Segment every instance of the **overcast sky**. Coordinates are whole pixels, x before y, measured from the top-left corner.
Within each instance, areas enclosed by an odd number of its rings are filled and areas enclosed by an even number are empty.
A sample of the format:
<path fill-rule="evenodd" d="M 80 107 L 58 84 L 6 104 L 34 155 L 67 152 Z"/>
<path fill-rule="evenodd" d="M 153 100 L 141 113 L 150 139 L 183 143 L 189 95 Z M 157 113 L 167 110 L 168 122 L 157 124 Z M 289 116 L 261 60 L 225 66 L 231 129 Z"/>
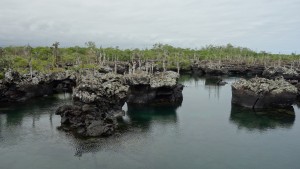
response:
<path fill-rule="evenodd" d="M 59 41 L 62 46 L 72 46 L 76 45 L 83 46 L 85 41 L 94 41 L 99 46 L 118 46 L 122 48 L 143 48 L 150 47 L 155 43 L 160 42 L 182 47 L 197 48 L 210 44 L 217 45 L 224 45 L 228 43 L 239 46 L 248 47 L 258 51 L 263 50 L 275 53 L 283 53 L 300 52 L 300 0 L 178 0 L 50 0 L 0 0 L 0 46 L 17 45 L 24 45 L 29 44 L 33 46 L 49 46 L 55 41 Z"/>

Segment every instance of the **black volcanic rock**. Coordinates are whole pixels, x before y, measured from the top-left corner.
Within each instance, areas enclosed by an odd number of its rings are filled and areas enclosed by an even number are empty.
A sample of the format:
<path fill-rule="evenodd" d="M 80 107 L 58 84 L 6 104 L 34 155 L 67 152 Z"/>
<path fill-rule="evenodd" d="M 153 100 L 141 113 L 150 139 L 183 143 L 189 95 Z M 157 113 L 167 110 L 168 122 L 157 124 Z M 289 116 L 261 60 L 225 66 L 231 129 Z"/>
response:
<path fill-rule="evenodd" d="M 292 68 L 288 68 L 279 66 L 277 67 L 269 67 L 265 69 L 262 75 L 267 78 L 273 79 L 274 78 L 282 76 L 284 79 L 293 80 L 299 80 L 300 78 L 299 73 L 297 72 L 298 71 Z"/>
<path fill-rule="evenodd" d="M 76 80 L 78 85 L 73 89 L 73 95 L 74 105 L 64 106 L 58 108 L 56 114 L 61 116 L 62 129 L 74 131 L 77 134 L 84 136 L 105 136 L 113 134 L 117 126 L 117 117 L 123 115 L 122 107 L 126 102 L 129 104 L 165 104 L 169 105 L 181 103 L 182 101 L 182 92 L 183 86 L 177 83 L 179 75 L 174 72 L 157 73 L 152 75 L 143 72 L 135 74 L 122 75 L 110 73 L 106 74 L 100 74 L 96 73 L 92 74 L 85 74 Z"/>
<path fill-rule="evenodd" d="M 129 104 L 162 104 L 169 105 L 181 103 L 183 99 L 182 92 L 184 86 L 178 83 L 179 74 L 171 71 L 162 72 L 151 75 L 146 73 L 142 73 L 133 75 L 125 76 L 126 82 L 130 86 L 128 91 L 127 102 Z"/>
<path fill-rule="evenodd" d="M 5 77 L 0 83 L 0 102 L 14 102 L 25 101 L 29 99 L 34 97 L 38 97 L 52 94 L 56 92 L 71 91 L 73 86 L 75 86 L 76 82 L 76 76 L 72 73 L 67 71 L 63 72 L 48 74 L 44 74 L 35 72 L 31 75 L 21 75 L 17 72 L 11 70 L 5 73 Z"/>
<path fill-rule="evenodd" d="M 289 107 L 295 102 L 297 95 L 297 88 L 286 81 L 282 77 L 274 80 L 270 80 L 263 78 L 256 78 L 258 77 L 248 80 L 242 79 L 232 84 L 232 103 L 245 107 L 254 108 L 271 108 L 278 107 L 280 108 L 285 107 Z"/>

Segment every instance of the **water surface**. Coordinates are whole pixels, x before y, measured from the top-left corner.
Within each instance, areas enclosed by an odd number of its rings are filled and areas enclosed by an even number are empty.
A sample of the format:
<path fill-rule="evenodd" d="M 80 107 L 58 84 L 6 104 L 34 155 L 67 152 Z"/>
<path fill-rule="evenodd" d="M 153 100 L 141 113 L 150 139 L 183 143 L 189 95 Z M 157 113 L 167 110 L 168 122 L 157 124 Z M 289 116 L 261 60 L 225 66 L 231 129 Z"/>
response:
<path fill-rule="evenodd" d="M 118 168 L 127 169 L 136 169 L 147 168 L 152 169 L 181 168 L 216 168 L 247 169 L 260 168 L 265 169 L 298 168 L 300 164 L 299 158 L 300 154 L 300 128 L 298 117 L 300 109 L 294 105 L 295 118 L 286 117 L 270 116 L 260 112 L 255 113 L 231 105 L 231 90 L 230 83 L 235 82 L 238 78 L 230 77 L 222 78 L 230 84 L 225 86 L 215 86 L 217 78 L 193 77 L 186 75 L 181 77 L 181 82 L 186 86 L 183 92 L 184 100 L 180 106 L 166 107 L 129 107 L 125 105 L 126 115 L 120 122 L 120 129 L 115 136 L 107 138 L 78 139 L 71 134 L 56 129 L 60 124 L 60 117 L 53 114 L 57 107 L 71 102 L 69 95 L 62 94 L 51 97 L 44 97 L 21 104 L 5 105 L 0 105 L 0 169 L 21 169 L 25 168 L 36 169 L 50 169 L 57 168 L 72 169 L 97 168 L 114 169 Z"/>

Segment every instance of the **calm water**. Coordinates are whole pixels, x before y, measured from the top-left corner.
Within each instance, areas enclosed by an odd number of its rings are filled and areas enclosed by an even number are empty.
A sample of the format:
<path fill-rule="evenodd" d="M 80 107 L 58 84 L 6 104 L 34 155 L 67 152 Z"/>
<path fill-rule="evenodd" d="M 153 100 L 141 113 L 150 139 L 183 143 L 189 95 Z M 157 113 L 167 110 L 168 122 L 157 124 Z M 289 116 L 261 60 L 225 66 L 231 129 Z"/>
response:
<path fill-rule="evenodd" d="M 181 76 L 181 82 L 186 86 L 183 91 L 184 101 L 180 107 L 163 107 L 159 108 L 151 107 L 135 108 L 124 106 L 127 113 L 120 123 L 120 129 L 117 135 L 107 138 L 82 140 L 57 129 L 60 124 L 60 117 L 54 114 L 56 107 L 71 102 L 69 95 L 57 95 L 53 97 L 42 98 L 22 104 L 8 105 L 1 105 L 0 112 L 0 169 L 55 169 L 91 169 L 95 168 L 114 169 L 169 168 L 187 169 L 212 168 L 248 169 L 259 168 L 265 169 L 300 168 L 300 125 L 298 120 L 300 109 L 294 105 L 296 118 L 277 117 L 268 116 L 261 112 L 256 114 L 231 105 L 231 90 L 230 83 L 234 82 L 237 78 L 224 78 L 229 84 L 221 87 L 215 86 L 215 79 L 195 78 L 187 76 Z"/>

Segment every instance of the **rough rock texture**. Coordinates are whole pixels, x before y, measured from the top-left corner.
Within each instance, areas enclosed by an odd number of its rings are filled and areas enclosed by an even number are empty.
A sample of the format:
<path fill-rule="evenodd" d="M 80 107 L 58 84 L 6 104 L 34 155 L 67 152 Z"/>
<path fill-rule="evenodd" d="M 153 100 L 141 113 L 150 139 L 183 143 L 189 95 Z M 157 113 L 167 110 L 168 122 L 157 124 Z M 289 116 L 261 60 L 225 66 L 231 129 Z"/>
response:
<path fill-rule="evenodd" d="M 102 109 L 103 110 L 107 111 L 111 109 L 121 109 L 121 108 L 124 104 L 126 100 L 127 92 L 129 87 L 126 84 L 121 75 L 116 75 L 112 73 L 107 73 L 109 74 L 90 76 L 85 76 L 81 78 L 78 82 L 78 86 L 74 89 L 73 94 L 74 101 L 78 101 L 79 103 L 92 104 L 96 105 Z"/>
<path fill-rule="evenodd" d="M 270 80 L 263 78 L 256 78 L 258 77 L 248 80 L 242 79 L 232 84 L 232 103 L 246 107 L 253 108 L 260 108 L 283 107 L 289 107 L 295 102 L 297 95 L 297 88 L 286 81 L 282 77 L 274 80 Z"/>
<path fill-rule="evenodd" d="M 202 61 L 194 61 L 192 65 L 191 64 L 191 69 L 194 74 L 198 74 L 203 75 L 201 74 L 216 75 L 228 75 L 226 74 L 235 75 L 260 75 L 262 74 L 264 70 L 264 66 L 262 65 L 252 65 L 244 63 L 237 63 L 214 61 L 210 61 L 204 60 Z"/>
<path fill-rule="evenodd" d="M 193 72 L 197 74 L 201 74 L 218 75 L 223 75 L 228 73 L 228 69 L 225 68 L 221 63 L 217 63 L 204 61 L 195 62 L 194 63 L 191 67 Z"/>
<path fill-rule="evenodd" d="M 106 136 L 113 133 L 117 126 L 117 122 L 116 117 L 123 114 L 122 107 L 125 103 L 126 100 L 128 104 L 134 103 L 139 104 L 157 103 L 162 104 L 167 103 L 171 105 L 182 101 L 182 92 L 183 86 L 177 83 L 179 76 L 177 73 L 173 72 L 157 73 L 153 75 L 150 75 L 145 72 L 142 72 L 134 74 L 120 75 L 111 73 L 105 74 L 101 74 L 97 72 L 90 73 L 86 72 L 82 72 L 81 76 L 77 80 L 77 85 L 73 92 L 74 105 L 63 106 L 58 109 L 56 113 L 61 116 L 62 129 L 71 130 L 82 136 Z"/>
<path fill-rule="evenodd" d="M 67 105 L 60 107 L 57 109 L 56 114 L 61 116 L 61 121 L 62 125 L 61 128 L 65 130 L 71 130 L 75 132 L 77 134 L 81 136 L 107 136 L 112 134 L 116 128 L 117 127 L 116 112 L 105 112 L 98 108 L 97 106 L 93 105 L 83 104 L 85 105 Z"/>
<path fill-rule="evenodd" d="M 103 66 L 99 68 L 99 72 L 104 73 L 109 73 L 113 72 L 113 68 L 112 68 L 109 66 Z"/>
<path fill-rule="evenodd" d="M 181 104 L 183 97 L 182 95 L 183 85 L 179 84 L 178 83 L 179 74 L 171 71 L 156 73 L 153 75 L 146 74 L 145 72 L 137 74 L 125 76 L 126 82 L 130 87 L 128 92 L 127 101 L 128 104 L 170 104 L 168 105 L 177 104 Z"/>
<path fill-rule="evenodd" d="M 0 83 L 0 102 L 7 102 L 24 101 L 34 97 L 44 96 L 45 95 L 49 95 L 55 92 L 68 91 L 72 90 L 72 87 L 75 86 L 75 79 L 76 79 L 75 75 L 69 72 L 57 73 L 48 74 L 44 74 L 33 72 L 32 79 L 30 75 L 21 75 L 17 72 L 11 70 L 5 73 L 5 77 Z"/>
<path fill-rule="evenodd" d="M 300 83 L 296 83 L 298 84 L 295 84 L 295 86 L 298 90 L 298 101 L 300 97 Z"/>
<path fill-rule="evenodd" d="M 284 77 L 286 79 L 292 80 L 294 79 L 299 80 L 300 78 L 299 74 L 296 70 L 292 68 L 280 67 L 269 67 L 265 69 L 262 75 L 267 78 L 274 78 L 280 76 Z"/>
<path fill-rule="evenodd" d="M 58 109 L 56 113 L 61 116 L 62 128 L 66 130 L 70 130 L 69 129 L 82 136 L 104 136 L 111 135 L 114 131 L 117 126 L 117 122 L 116 117 L 123 114 L 122 107 L 125 103 L 128 89 L 128 87 L 125 83 L 121 75 L 116 75 L 111 73 L 105 74 L 95 74 L 86 74 L 82 76 L 78 79 L 78 86 L 74 89 L 73 93 L 74 105 L 63 106 Z"/>
<path fill-rule="evenodd" d="M 129 66 L 129 62 L 124 62 L 118 61 L 117 64 L 117 68 L 116 66 L 117 72 L 118 74 L 122 74 L 123 75 L 124 73 L 128 73 Z M 107 62 L 107 65 L 103 67 L 101 67 L 99 71 L 102 73 L 110 73 L 115 71 L 115 63 L 113 62 Z"/>
<path fill-rule="evenodd" d="M 126 100 L 128 104 L 133 103 L 139 104 L 154 103 L 164 103 L 173 104 L 182 101 L 182 92 L 183 86 L 176 84 L 179 76 L 177 73 L 173 72 L 158 73 L 153 75 L 150 75 L 144 72 L 122 76 L 111 73 L 106 74 L 102 74 L 95 72 L 93 74 L 84 72 L 81 77 L 77 79 L 78 86 L 73 91 L 73 95 L 74 105 L 63 106 L 58 109 L 56 113 L 61 116 L 62 129 L 70 130 L 69 129 L 82 136 L 106 136 L 113 133 L 117 126 L 117 122 L 116 117 L 123 114 L 122 107 Z"/>

